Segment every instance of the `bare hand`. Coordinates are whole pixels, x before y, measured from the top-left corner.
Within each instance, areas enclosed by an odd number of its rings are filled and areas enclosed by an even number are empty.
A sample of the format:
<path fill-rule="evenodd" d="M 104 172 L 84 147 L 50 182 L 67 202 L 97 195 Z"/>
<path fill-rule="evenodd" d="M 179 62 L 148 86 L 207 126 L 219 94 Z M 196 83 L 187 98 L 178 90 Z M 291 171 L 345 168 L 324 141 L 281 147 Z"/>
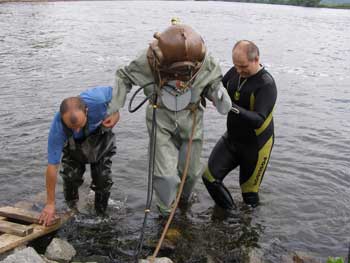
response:
<path fill-rule="evenodd" d="M 119 120 L 120 119 L 120 115 L 119 112 L 114 112 L 116 113 L 113 113 L 107 117 L 106 117 L 102 123 L 102 125 L 106 127 L 106 128 L 110 128 L 114 127 Z"/>
<path fill-rule="evenodd" d="M 56 205 L 52 204 L 53 205 L 47 204 L 44 209 L 43 209 L 39 218 L 39 224 L 41 224 L 45 226 L 49 226 L 50 225 L 52 220 L 55 219 L 55 206 Z"/>

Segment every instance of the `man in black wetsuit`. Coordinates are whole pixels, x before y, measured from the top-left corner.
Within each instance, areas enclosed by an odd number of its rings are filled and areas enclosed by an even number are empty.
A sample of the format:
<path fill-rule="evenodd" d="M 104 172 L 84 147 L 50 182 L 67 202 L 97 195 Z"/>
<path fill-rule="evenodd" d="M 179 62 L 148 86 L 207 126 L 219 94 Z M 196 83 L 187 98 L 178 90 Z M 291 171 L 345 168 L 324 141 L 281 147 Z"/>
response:
<path fill-rule="evenodd" d="M 223 180 L 227 174 L 238 166 L 240 166 L 240 185 L 244 202 L 253 207 L 259 205 L 259 198 L 258 191 L 269 160 L 274 140 L 274 130 L 272 114 L 277 96 L 277 92 L 275 82 L 273 78 L 264 68 L 259 62 L 259 49 L 252 41 L 242 40 L 236 43 L 232 52 L 233 66 L 225 75 L 222 81 L 232 101 L 233 106 L 227 117 L 227 130 L 217 143 L 210 155 L 207 168 L 203 175 L 203 181 L 208 191 L 218 206 L 227 209 L 231 209 L 235 207 L 234 202 L 227 188 L 223 185 Z"/>

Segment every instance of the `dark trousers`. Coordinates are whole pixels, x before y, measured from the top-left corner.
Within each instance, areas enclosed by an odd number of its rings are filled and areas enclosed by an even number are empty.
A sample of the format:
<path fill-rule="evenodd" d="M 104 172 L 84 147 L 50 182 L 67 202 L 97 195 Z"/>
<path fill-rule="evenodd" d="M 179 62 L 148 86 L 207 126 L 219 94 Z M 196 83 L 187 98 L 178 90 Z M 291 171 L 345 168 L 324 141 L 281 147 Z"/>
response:
<path fill-rule="evenodd" d="M 86 169 L 86 164 L 90 164 L 92 181 L 90 188 L 95 192 L 95 208 L 97 212 L 105 213 L 104 212 L 107 206 L 111 188 L 113 184 L 111 176 L 112 156 L 116 153 L 115 136 L 111 130 L 105 132 L 100 128 L 85 139 L 80 141 L 75 140 L 75 144 L 73 147 L 68 143 L 64 147 L 60 173 L 63 179 L 63 183 L 64 197 L 69 207 L 74 206 L 79 198 L 78 189 L 83 184 L 83 176 Z"/>

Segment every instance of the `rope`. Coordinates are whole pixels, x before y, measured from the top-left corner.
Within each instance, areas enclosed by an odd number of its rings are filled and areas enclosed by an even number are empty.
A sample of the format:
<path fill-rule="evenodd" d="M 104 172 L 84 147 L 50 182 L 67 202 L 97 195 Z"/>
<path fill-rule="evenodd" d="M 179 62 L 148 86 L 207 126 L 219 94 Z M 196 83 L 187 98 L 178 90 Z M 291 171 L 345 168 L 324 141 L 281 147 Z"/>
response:
<path fill-rule="evenodd" d="M 153 254 L 150 258 L 150 263 L 154 263 L 154 261 L 160 249 L 173 218 L 177 207 L 180 200 L 183 189 L 186 179 L 188 172 L 189 163 L 191 154 L 192 143 L 196 124 L 196 109 L 194 109 L 193 111 L 192 109 L 193 117 L 193 121 L 191 134 L 186 155 L 186 159 L 185 168 L 183 173 L 181 182 L 178 193 L 177 194 L 176 199 L 174 204 L 167 222 L 163 231 L 161 237 L 158 242 L 157 246 Z"/>

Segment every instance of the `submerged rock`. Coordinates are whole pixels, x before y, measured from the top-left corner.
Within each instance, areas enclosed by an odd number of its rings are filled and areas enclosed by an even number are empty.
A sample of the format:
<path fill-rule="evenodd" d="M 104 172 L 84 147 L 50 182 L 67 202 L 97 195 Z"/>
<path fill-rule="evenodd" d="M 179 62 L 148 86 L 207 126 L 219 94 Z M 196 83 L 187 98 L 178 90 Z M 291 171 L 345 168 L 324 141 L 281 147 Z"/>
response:
<path fill-rule="evenodd" d="M 313 253 L 308 253 L 300 251 L 295 251 L 293 257 L 294 262 L 311 263 L 322 263 L 322 260 L 315 255 L 311 254 Z"/>
<path fill-rule="evenodd" d="M 173 243 L 175 243 L 181 238 L 181 234 L 180 231 L 174 228 L 169 228 L 167 232 L 165 238 L 166 239 Z"/>
<path fill-rule="evenodd" d="M 263 262 L 262 257 L 263 259 L 263 252 L 261 250 L 254 248 L 256 249 L 251 250 L 248 254 L 248 260 L 246 260 L 247 262 L 252 263 L 261 263 Z"/>
<path fill-rule="evenodd" d="M 161 247 L 160 250 L 167 253 L 172 253 L 174 252 L 176 248 L 176 244 L 171 241 L 167 239 L 164 239 Z M 149 241 L 145 243 L 144 247 L 150 248 L 150 249 L 154 250 L 157 246 L 158 245 L 158 241 Z"/>
<path fill-rule="evenodd" d="M 31 247 L 27 247 L 27 248 L 20 250 L 15 251 L 15 252 L 4 259 L 1 263 L 45 263 L 45 262 L 37 252 Z"/>
<path fill-rule="evenodd" d="M 72 245 L 67 242 L 67 241 L 56 238 L 54 238 L 46 250 L 45 255 L 48 259 L 58 261 L 69 262 L 76 255 L 76 251 Z"/>
<path fill-rule="evenodd" d="M 164 257 L 160 258 L 154 258 L 156 259 L 152 262 L 157 263 L 173 263 L 173 261 L 171 259 Z M 139 263 L 149 263 L 152 261 L 149 258 L 147 259 L 143 259 L 139 260 Z"/>
<path fill-rule="evenodd" d="M 58 263 L 60 262 L 50 260 L 45 257 L 46 256 L 41 255 L 43 259 L 45 262 L 46 263 Z"/>
<path fill-rule="evenodd" d="M 310 252 L 294 251 L 290 251 L 285 247 L 284 247 L 279 239 L 276 239 L 272 241 L 270 245 L 258 253 L 262 256 L 261 257 L 262 262 L 268 262 L 291 263 L 322 263 L 322 259 L 318 256 Z M 263 254 L 260 253 L 263 252 Z"/>

